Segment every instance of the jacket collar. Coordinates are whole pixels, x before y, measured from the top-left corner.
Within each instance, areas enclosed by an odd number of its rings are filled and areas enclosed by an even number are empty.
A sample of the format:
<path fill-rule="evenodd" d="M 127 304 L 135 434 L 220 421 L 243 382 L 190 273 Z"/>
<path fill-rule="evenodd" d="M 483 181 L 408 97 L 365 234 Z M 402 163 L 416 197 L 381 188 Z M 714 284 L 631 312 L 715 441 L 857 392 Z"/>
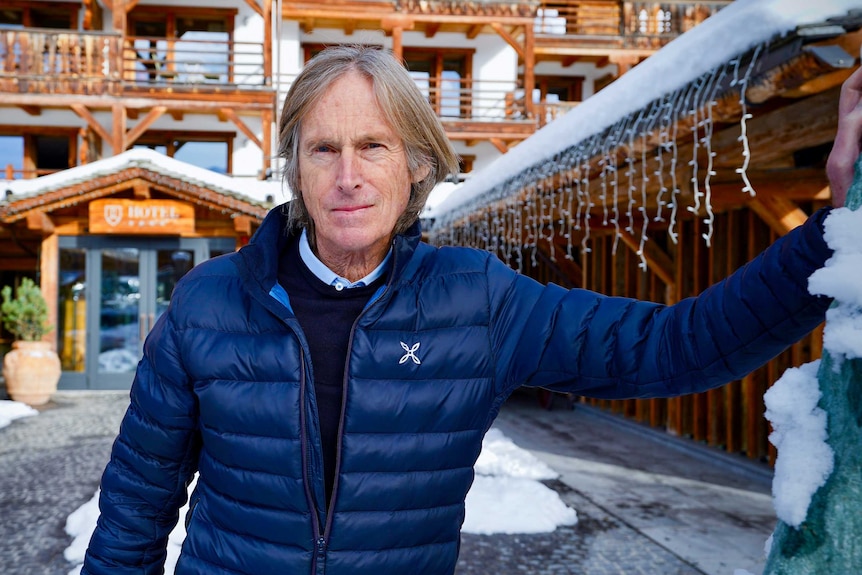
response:
<path fill-rule="evenodd" d="M 249 243 L 239 251 L 246 266 L 246 272 L 267 292 L 277 283 L 279 255 L 289 241 L 296 239 L 296 234 L 287 230 L 288 202 L 272 209 L 267 215 L 261 225 L 252 237 Z M 421 239 L 421 225 L 418 220 L 404 233 L 396 236 L 393 243 L 393 266 L 391 278 L 399 278 L 403 273 Z"/>

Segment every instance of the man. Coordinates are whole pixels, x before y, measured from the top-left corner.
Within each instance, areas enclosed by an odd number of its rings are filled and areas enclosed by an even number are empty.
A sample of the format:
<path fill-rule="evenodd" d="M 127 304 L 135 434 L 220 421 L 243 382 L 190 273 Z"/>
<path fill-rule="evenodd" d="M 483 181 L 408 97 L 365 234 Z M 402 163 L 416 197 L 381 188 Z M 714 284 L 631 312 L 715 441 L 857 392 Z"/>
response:
<path fill-rule="evenodd" d="M 768 360 L 821 322 L 830 301 L 807 294 L 807 277 L 831 255 L 822 237 L 823 210 L 729 279 L 672 307 L 539 284 L 511 270 L 488 253 L 462 248 L 433 248 L 419 241 L 418 215 L 432 187 L 456 168 L 455 156 L 437 119 L 401 65 L 383 50 L 343 47 L 324 51 L 307 65 L 289 91 L 281 120 L 279 153 L 286 159 L 286 179 L 296 199 L 271 213 L 246 248 L 197 266 L 176 287 L 169 310 L 149 336 L 131 393 L 131 402 L 102 480 L 101 513 L 82 574 L 161 573 L 166 544 L 194 471 L 200 471 L 186 520 L 187 533 L 176 574 L 446 575 L 455 572 L 464 504 L 483 436 L 509 394 L 523 384 L 605 398 L 670 396 L 703 391 L 738 378 Z M 830 168 L 840 206 L 859 139 L 858 119 L 844 123 Z M 862 84 L 858 73 L 849 83 L 842 108 Z"/>

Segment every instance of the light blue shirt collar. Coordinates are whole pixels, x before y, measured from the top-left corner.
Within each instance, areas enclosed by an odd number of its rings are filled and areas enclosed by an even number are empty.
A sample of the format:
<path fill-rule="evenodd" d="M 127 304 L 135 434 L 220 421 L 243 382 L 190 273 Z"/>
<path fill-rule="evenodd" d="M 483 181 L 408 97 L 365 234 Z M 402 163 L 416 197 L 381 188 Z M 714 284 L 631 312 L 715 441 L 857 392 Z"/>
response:
<path fill-rule="evenodd" d="M 381 277 L 386 271 L 392 255 L 392 250 L 391 248 L 382 262 L 366 276 L 355 282 L 351 282 L 345 278 L 339 276 L 325 265 L 313 252 L 310 246 L 307 236 L 307 231 L 303 229 L 299 241 L 299 251 L 301 259 L 313 274 L 319 279 L 326 284 L 334 287 L 339 291 L 346 288 L 350 288 L 367 286 Z"/>

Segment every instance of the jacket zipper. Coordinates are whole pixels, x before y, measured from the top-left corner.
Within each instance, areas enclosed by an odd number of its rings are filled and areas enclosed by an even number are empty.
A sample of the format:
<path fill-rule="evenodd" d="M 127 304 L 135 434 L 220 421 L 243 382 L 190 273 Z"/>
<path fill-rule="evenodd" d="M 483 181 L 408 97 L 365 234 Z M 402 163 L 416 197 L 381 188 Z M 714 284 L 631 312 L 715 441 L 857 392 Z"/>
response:
<path fill-rule="evenodd" d="M 301 364 L 301 379 L 300 387 L 302 400 L 300 414 L 301 440 L 301 452 L 307 478 L 313 477 L 309 455 L 308 434 L 308 425 L 306 413 L 307 372 L 305 354 L 301 350 L 300 354 Z M 320 527 L 318 506 L 312 492 L 310 480 L 305 480 L 304 484 L 305 494 L 310 508 L 313 534 L 316 540 L 316 548 L 312 564 L 312 573 L 316 572 L 319 564 L 323 564 L 326 542 Z"/>
<path fill-rule="evenodd" d="M 396 270 L 397 251 L 395 249 L 395 241 L 393 240 L 393 252 L 392 267 L 393 273 L 386 285 L 363 309 L 352 325 L 348 342 L 342 385 L 342 403 L 337 438 L 335 472 L 332 493 L 330 499 L 327 503 L 327 508 L 324 531 L 319 534 L 317 542 L 317 557 L 323 558 L 325 553 L 334 513 L 333 512 L 339 486 L 339 475 L 341 464 L 341 458 L 343 430 L 347 399 L 348 371 L 352 346 L 356 327 L 361 319 L 370 308 L 380 301 L 389 290 L 394 277 L 394 270 Z"/>

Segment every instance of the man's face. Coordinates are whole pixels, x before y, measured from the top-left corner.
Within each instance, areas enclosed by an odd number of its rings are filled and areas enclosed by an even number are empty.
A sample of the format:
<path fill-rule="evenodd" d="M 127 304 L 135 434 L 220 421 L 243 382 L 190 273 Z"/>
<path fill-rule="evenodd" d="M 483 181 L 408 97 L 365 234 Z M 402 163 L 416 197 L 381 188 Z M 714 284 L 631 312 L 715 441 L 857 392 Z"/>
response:
<path fill-rule="evenodd" d="M 308 213 L 314 224 L 317 256 L 333 270 L 341 265 L 365 260 L 379 263 L 386 254 L 395 224 L 405 209 L 409 199 L 411 179 L 401 138 L 385 121 L 373 93 L 371 81 L 352 70 L 333 84 L 302 121 L 299 148 L 299 170 L 301 190 Z"/>

